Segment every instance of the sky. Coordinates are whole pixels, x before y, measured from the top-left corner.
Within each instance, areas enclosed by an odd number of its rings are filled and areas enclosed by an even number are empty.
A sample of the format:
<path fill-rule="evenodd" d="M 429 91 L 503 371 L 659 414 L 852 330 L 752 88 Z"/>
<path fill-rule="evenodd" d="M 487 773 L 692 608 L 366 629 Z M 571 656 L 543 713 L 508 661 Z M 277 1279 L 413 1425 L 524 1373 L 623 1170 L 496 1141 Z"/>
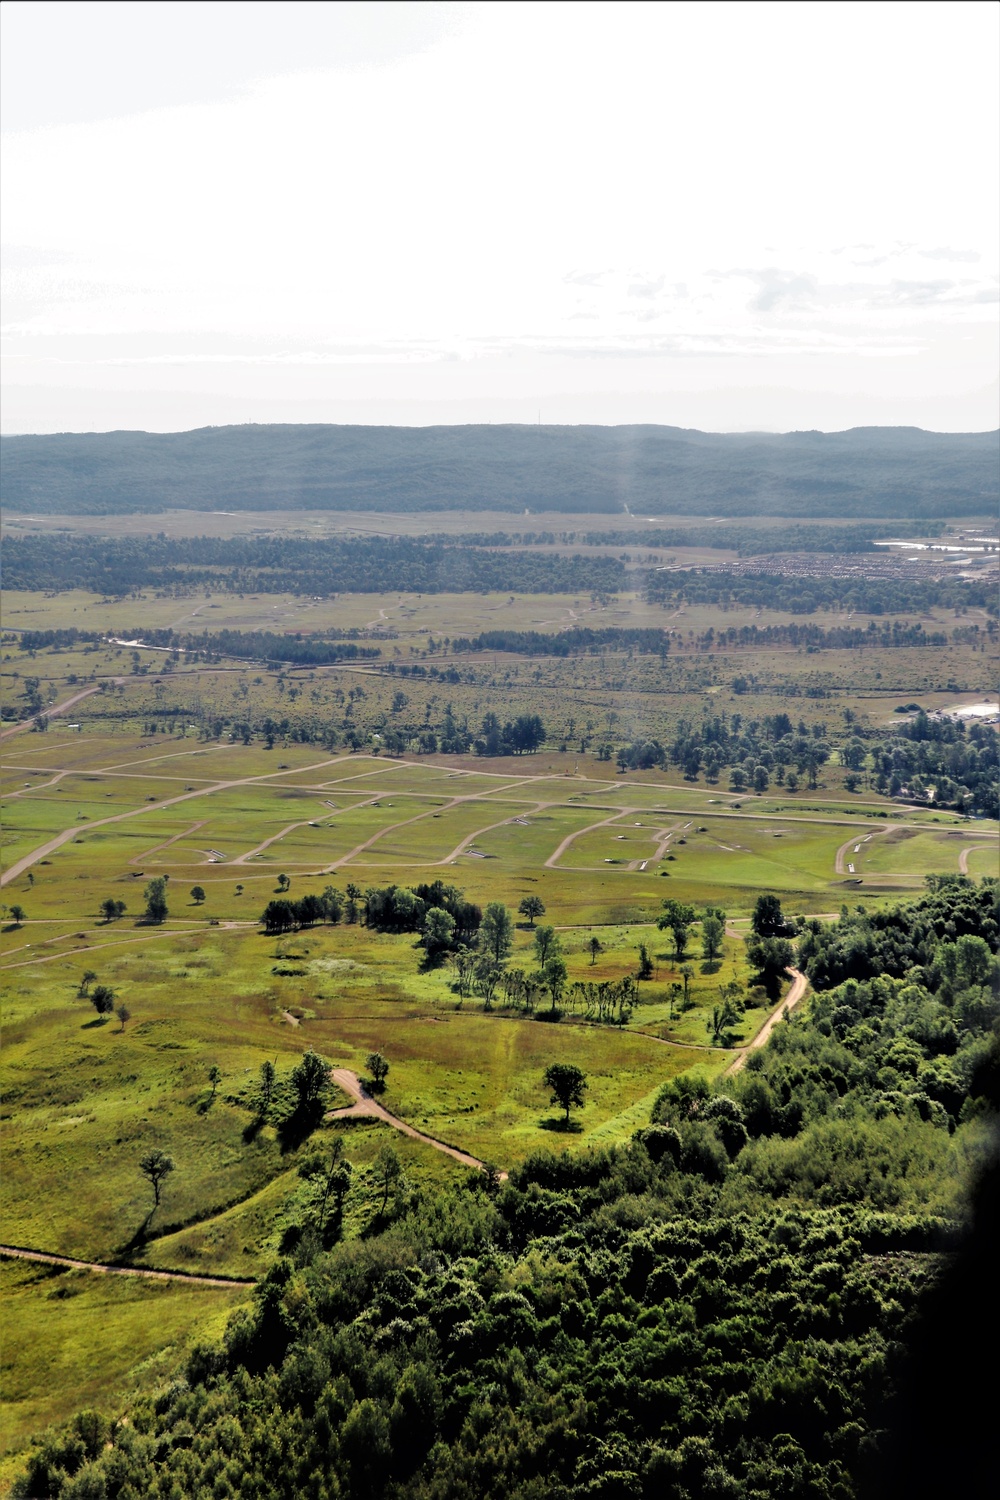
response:
<path fill-rule="evenodd" d="M 672 3 L 334 4 L 6 0 L 2 8 L 2 431 L 178 430 L 234 422 L 654 422 L 719 431 L 823 429 L 892 423 L 968 432 L 998 425 L 998 8 L 991 3 Z"/>

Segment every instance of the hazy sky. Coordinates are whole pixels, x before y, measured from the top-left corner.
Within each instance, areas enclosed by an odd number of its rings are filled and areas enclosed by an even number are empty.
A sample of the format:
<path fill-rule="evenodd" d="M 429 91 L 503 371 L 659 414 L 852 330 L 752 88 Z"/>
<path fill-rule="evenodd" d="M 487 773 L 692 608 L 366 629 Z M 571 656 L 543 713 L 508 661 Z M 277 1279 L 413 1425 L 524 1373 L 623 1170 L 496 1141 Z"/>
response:
<path fill-rule="evenodd" d="M 908 423 L 947 431 L 997 426 L 998 160 L 997 7 L 991 3 L 488 4 L 54 3 L 7 0 L 2 9 L 4 431 L 173 429 L 237 421 L 650 421 L 729 431 Z"/>

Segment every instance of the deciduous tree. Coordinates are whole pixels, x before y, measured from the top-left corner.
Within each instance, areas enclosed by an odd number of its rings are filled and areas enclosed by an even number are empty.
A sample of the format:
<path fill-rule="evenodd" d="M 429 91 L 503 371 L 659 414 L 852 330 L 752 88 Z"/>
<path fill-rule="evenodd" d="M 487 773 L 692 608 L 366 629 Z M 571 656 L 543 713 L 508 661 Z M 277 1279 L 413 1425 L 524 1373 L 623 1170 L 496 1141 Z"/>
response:
<path fill-rule="evenodd" d="M 496 964 L 502 965 L 510 954 L 513 944 L 513 922 L 510 912 L 502 902 L 491 902 L 485 908 L 480 929 L 480 950 L 490 956 Z"/>
<path fill-rule="evenodd" d="M 552 1063 L 546 1070 L 543 1076 L 543 1083 L 551 1092 L 550 1102 L 559 1104 L 565 1111 L 565 1124 L 569 1125 L 571 1108 L 584 1106 L 584 1093 L 588 1087 L 585 1073 L 575 1065 L 564 1063 Z"/>
<path fill-rule="evenodd" d="M 724 924 L 715 914 L 706 914 L 702 920 L 701 932 L 703 957 L 710 962 L 719 956 L 722 950 L 724 934 Z"/>
<path fill-rule="evenodd" d="M 529 926 L 534 927 L 535 921 L 544 914 L 546 908 L 540 897 L 532 893 L 523 898 L 518 907 L 519 913 L 528 919 Z"/>
<path fill-rule="evenodd" d="M 454 917 L 441 907 L 430 907 L 425 916 L 423 928 L 423 943 L 429 958 L 435 958 L 448 951 L 454 944 L 456 925 Z"/>
<path fill-rule="evenodd" d="M 366 1065 L 372 1086 L 372 1092 L 382 1092 L 385 1087 L 385 1082 L 390 1068 L 390 1064 L 381 1053 L 376 1051 L 368 1054 L 366 1061 Z"/>
<path fill-rule="evenodd" d="M 140 1161 L 139 1170 L 149 1182 L 154 1194 L 153 1212 L 159 1206 L 163 1184 L 167 1176 L 175 1170 L 175 1164 L 170 1156 L 158 1148 L 147 1153 Z"/>
<path fill-rule="evenodd" d="M 110 987 L 102 984 L 96 986 L 90 997 L 92 1004 L 100 1017 L 108 1016 L 114 1010 L 114 993 Z"/>
<path fill-rule="evenodd" d="M 673 936 L 676 959 L 684 957 L 690 927 L 695 919 L 695 911 L 693 907 L 673 899 L 667 899 L 662 903 L 663 909 L 657 920 L 657 925 L 660 930 L 669 930 Z"/>
<path fill-rule="evenodd" d="M 537 961 L 540 968 L 544 969 L 549 959 L 559 953 L 560 941 L 554 927 L 546 925 L 537 928 L 534 935 L 534 943 Z"/>
<path fill-rule="evenodd" d="M 301 1061 L 292 1072 L 291 1081 L 298 1097 L 299 1107 L 305 1110 L 313 1109 L 320 1103 L 328 1086 L 328 1064 L 310 1048 L 304 1054 Z"/>
<path fill-rule="evenodd" d="M 158 876 L 152 878 L 146 886 L 144 891 L 145 909 L 145 920 L 152 924 L 161 924 L 169 914 L 166 896 L 167 881 L 165 876 Z"/>

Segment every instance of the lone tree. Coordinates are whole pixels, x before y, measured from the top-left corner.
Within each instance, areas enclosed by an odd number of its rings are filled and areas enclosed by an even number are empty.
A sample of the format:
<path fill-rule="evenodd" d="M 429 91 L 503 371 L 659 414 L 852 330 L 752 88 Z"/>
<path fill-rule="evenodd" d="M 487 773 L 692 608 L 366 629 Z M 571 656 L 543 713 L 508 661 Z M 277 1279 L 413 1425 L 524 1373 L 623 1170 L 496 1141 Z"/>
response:
<path fill-rule="evenodd" d="M 521 900 L 518 909 L 519 913 L 528 919 L 529 926 L 534 927 L 536 919 L 544 915 L 546 908 L 540 897 L 532 893 Z"/>
<path fill-rule="evenodd" d="M 169 914 L 166 897 L 166 877 L 158 876 L 150 880 L 144 890 L 145 908 L 145 920 L 152 924 L 161 924 Z"/>
<path fill-rule="evenodd" d="M 203 887 L 196 885 L 191 888 L 190 894 L 195 904 L 202 904 L 206 898 L 206 893 Z"/>
<path fill-rule="evenodd" d="M 389 1063 L 378 1051 L 370 1053 L 367 1057 L 366 1064 L 374 1092 L 382 1092 L 385 1087 L 385 1083 L 390 1067 Z"/>
<path fill-rule="evenodd" d="M 315 1110 L 321 1103 L 328 1085 L 328 1065 L 310 1048 L 305 1053 L 301 1061 L 292 1072 L 291 1079 L 298 1097 L 298 1107 L 304 1111 Z"/>
<path fill-rule="evenodd" d="M 84 998 L 88 996 L 90 984 L 97 979 L 97 972 L 89 969 L 82 974 L 78 990 L 79 997 Z"/>
<path fill-rule="evenodd" d="M 273 1100 L 276 1083 L 276 1069 L 274 1063 L 267 1059 L 261 1066 L 259 1089 L 259 1109 L 262 1116 L 266 1114 Z"/>
<path fill-rule="evenodd" d="M 637 976 L 639 980 L 647 981 L 652 979 L 654 971 L 654 964 L 645 943 L 639 943 L 639 965 Z"/>
<path fill-rule="evenodd" d="M 19 927 L 26 918 L 26 913 L 24 908 L 19 904 L 14 903 L 10 906 L 9 910 L 14 922 L 15 926 Z"/>
<path fill-rule="evenodd" d="M 711 1019 L 706 1024 L 706 1028 L 711 1035 L 713 1044 L 717 1043 L 724 1044 L 727 1034 L 739 1021 L 739 1014 L 729 1000 L 724 1000 L 723 1005 L 713 1007 Z"/>
<path fill-rule="evenodd" d="M 595 935 L 590 938 L 587 946 L 591 956 L 590 961 L 593 966 L 596 962 L 597 957 L 603 950 L 603 945 L 598 937 Z"/>
<path fill-rule="evenodd" d="M 127 1022 L 131 1019 L 132 1013 L 124 1003 L 120 1003 L 115 1009 L 115 1013 L 120 1023 L 120 1032 L 124 1033 Z"/>
<path fill-rule="evenodd" d="M 159 1206 L 163 1182 L 176 1167 L 171 1157 L 161 1150 L 155 1149 L 144 1155 L 139 1164 L 139 1170 L 151 1185 L 154 1196 L 153 1212 Z"/>
<path fill-rule="evenodd" d="M 289 875 L 282 873 L 277 876 L 277 887 L 279 891 L 287 891 L 290 887 L 291 881 Z"/>
<path fill-rule="evenodd" d="M 126 902 L 109 897 L 102 901 L 100 910 L 105 922 L 109 923 L 122 917 L 126 910 Z"/>
<path fill-rule="evenodd" d="M 712 961 L 717 958 L 722 950 L 724 933 L 724 922 L 713 912 L 705 915 L 702 921 L 702 929 L 701 933 L 703 957 L 708 961 Z"/>
<path fill-rule="evenodd" d="M 513 944 L 513 922 L 510 912 L 502 902 L 491 902 L 485 908 L 479 934 L 479 942 L 481 951 L 490 957 L 496 965 L 502 965 L 510 954 Z"/>
<path fill-rule="evenodd" d="M 779 898 L 772 894 L 762 894 L 757 899 L 751 919 L 752 931 L 760 937 L 786 937 L 794 929 L 786 920 L 783 914 Z"/>
<path fill-rule="evenodd" d="M 663 902 L 663 910 L 657 921 L 657 925 L 660 930 L 669 930 L 673 936 L 676 958 L 680 960 L 684 956 L 690 927 L 695 919 L 695 911 L 693 907 L 672 899 L 668 899 Z"/>
<path fill-rule="evenodd" d="M 106 985 L 101 984 L 96 986 L 90 997 L 92 1004 L 100 1017 L 104 1017 L 110 1014 L 114 1008 L 114 992 Z"/>
<path fill-rule="evenodd" d="M 584 1103 L 584 1093 L 588 1086 L 584 1072 L 573 1064 L 553 1063 L 547 1068 L 543 1077 L 543 1084 L 551 1090 L 550 1102 L 559 1104 L 565 1111 L 565 1125 L 569 1125 L 571 1107 L 582 1107 Z"/>
<path fill-rule="evenodd" d="M 338 1230 L 343 1214 L 343 1204 L 351 1183 L 352 1168 L 350 1163 L 343 1158 L 343 1140 L 338 1136 L 333 1142 L 329 1167 L 325 1173 L 324 1191 L 318 1214 L 319 1228 L 321 1235 L 325 1227 L 327 1204 L 332 1194 L 334 1202 L 334 1219 Z"/>

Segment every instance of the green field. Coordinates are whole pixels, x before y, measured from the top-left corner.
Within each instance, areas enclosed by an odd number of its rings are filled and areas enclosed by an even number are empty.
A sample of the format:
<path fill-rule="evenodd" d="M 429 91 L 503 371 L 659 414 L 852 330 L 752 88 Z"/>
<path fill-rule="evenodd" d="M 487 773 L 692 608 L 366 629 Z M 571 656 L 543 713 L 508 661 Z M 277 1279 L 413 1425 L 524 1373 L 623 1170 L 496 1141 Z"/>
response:
<path fill-rule="evenodd" d="M 362 1235 L 374 1214 L 373 1163 L 381 1144 L 394 1144 L 412 1187 L 427 1191 L 468 1171 L 428 1144 L 371 1121 L 326 1122 L 300 1141 L 255 1118 L 253 1084 L 267 1059 L 285 1082 L 308 1046 L 333 1065 L 361 1072 L 372 1049 L 391 1062 L 385 1106 L 424 1134 L 507 1169 L 541 1146 L 623 1142 L 641 1125 L 662 1082 L 691 1068 L 716 1077 L 736 1054 L 712 1043 L 711 1015 L 725 983 L 752 984 L 739 937 L 761 890 L 777 892 L 789 914 L 827 914 L 919 887 L 928 872 L 995 870 L 997 825 L 888 803 L 867 785 L 850 792 L 835 753 L 814 786 L 754 795 L 676 768 L 622 773 L 597 746 L 655 733 L 667 741 L 683 715 L 779 713 L 789 706 L 780 683 L 798 684 L 793 716 L 823 734 L 847 705 L 868 724 L 885 724 L 903 695 L 923 694 L 929 708 L 946 668 L 971 692 L 988 683 L 982 654 L 894 650 L 880 680 L 874 654 L 763 652 L 752 704 L 729 688 L 746 655 L 698 653 L 691 634 L 719 620 L 707 606 L 670 615 L 630 595 L 605 603 L 554 596 L 339 596 L 336 600 L 153 596 L 117 603 L 71 594 L 11 596 L 4 623 L 27 628 L 157 626 L 390 630 L 381 665 L 292 670 L 180 661 L 167 674 L 162 657 L 114 646 L 21 654 L 7 643 L 0 669 L 5 702 L 20 714 L 29 675 L 47 703 L 98 688 L 44 733 L 6 733 L 2 760 L 4 1165 L 0 1188 L 5 1242 L 79 1258 L 253 1280 L 274 1260 L 303 1209 L 302 1162 L 340 1135 L 355 1172 L 344 1233 Z M 192 1343 L 214 1335 L 244 1290 L 135 1280 L 7 1263 L 4 1452 L 85 1403 L 121 1399 L 172 1374 Z M 414 934 L 388 935 L 344 923 L 268 939 L 257 919 L 288 876 L 291 896 L 444 879 L 480 905 L 540 896 L 568 967 L 560 1024 L 542 1024 L 545 996 L 532 1011 L 459 993 L 452 965 L 428 967 Z M 427 664 L 429 639 L 502 625 L 555 631 L 575 622 L 676 628 L 677 655 L 521 659 L 490 654 L 460 658 L 457 681 L 388 675 L 384 663 Z M 401 722 L 477 721 L 497 703 L 504 714 L 541 713 L 550 731 L 544 750 L 526 757 L 384 753 L 377 738 Z M 665 897 L 723 908 L 732 926 L 719 961 L 705 963 L 695 923 L 684 968 L 654 923 Z M 654 966 L 623 1026 L 597 1023 L 576 987 L 634 975 L 643 942 Z M 583 1067 L 589 1086 L 576 1133 L 561 1138 L 541 1073 L 554 1060 Z M 78 987 L 88 969 L 132 1012 L 126 1025 L 100 1019 Z M 155 1214 L 137 1161 L 158 1147 L 177 1163 Z M 772 1012 L 776 1000 L 753 988 L 730 1043 L 748 1044 Z M 144 887 L 153 875 L 167 875 L 168 918 L 160 927 L 143 924 Z M 365 746 L 324 748 L 317 724 L 353 722 L 365 725 Z M 211 727 L 269 715 L 285 725 L 271 743 Z M 534 969 L 533 932 L 521 921 L 510 964 Z M 121 919 L 103 921 L 102 900 L 125 901 Z"/>

